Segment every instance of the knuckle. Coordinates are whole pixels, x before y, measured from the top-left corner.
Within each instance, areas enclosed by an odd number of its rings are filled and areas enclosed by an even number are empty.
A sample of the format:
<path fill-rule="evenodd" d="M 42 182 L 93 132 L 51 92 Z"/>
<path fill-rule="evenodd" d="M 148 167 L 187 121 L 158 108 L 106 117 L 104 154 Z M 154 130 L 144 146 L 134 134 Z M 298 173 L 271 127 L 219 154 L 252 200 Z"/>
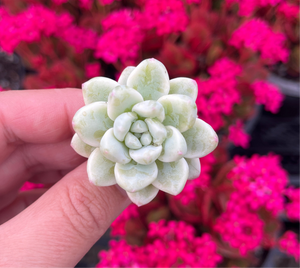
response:
<path fill-rule="evenodd" d="M 63 211 L 64 215 L 74 230 L 80 235 L 84 237 L 88 236 L 92 233 L 98 232 L 106 229 L 105 224 L 108 214 L 109 207 L 107 203 L 101 195 L 97 195 L 94 193 L 88 190 L 81 185 L 74 184 L 74 185 L 68 187 L 67 191 L 65 191 L 65 199 L 62 203 Z"/>

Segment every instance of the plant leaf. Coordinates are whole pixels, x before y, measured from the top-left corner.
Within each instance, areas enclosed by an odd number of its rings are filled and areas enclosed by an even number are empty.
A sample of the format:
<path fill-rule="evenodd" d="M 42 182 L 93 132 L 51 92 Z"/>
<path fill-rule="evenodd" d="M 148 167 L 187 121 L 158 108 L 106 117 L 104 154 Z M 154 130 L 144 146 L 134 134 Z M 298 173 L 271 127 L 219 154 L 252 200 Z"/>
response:
<path fill-rule="evenodd" d="M 113 126 L 113 121 L 108 117 L 107 112 L 107 104 L 102 101 L 98 102 L 95 102 L 85 106 L 78 110 L 74 116 L 72 121 L 73 127 L 75 131 L 78 135 L 82 141 L 91 146 L 95 147 L 99 147 L 99 143 L 105 132 Z"/>
<path fill-rule="evenodd" d="M 110 186 L 116 184 L 116 180 L 114 174 L 114 169 L 115 163 L 110 161 L 102 155 L 99 148 L 96 148 L 92 153 L 89 158 L 87 164 L 87 171 L 89 179 L 89 181 L 98 186 Z"/>

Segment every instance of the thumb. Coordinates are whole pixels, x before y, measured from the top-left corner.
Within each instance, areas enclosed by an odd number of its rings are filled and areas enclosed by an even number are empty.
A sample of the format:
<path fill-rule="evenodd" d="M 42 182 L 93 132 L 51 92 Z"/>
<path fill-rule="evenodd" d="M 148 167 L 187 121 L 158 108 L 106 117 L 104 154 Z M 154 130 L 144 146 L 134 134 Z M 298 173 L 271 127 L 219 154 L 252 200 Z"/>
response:
<path fill-rule="evenodd" d="M 0 266 L 43 266 L 52 267 L 75 266 L 79 261 L 99 238 L 103 235 L 115 218 L 128 206 L 130 202 L 124 191 L 117 186 L 103 187 L 97 187 L 89 183 L 86 171 L 86 162 L 68 174 L 60 181 L 50 189 L 34 203 L 14 218 L 0 226 Z"/>

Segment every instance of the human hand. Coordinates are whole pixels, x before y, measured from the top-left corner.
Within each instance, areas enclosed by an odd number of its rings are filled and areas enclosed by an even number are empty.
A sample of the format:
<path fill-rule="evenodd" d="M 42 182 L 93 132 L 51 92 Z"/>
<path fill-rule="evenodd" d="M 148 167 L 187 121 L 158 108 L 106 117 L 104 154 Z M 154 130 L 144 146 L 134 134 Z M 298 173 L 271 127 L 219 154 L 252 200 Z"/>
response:
<path fill-rule="evenodd" d="M 71 122 L 76 111 L 84 105 L 81 90 L 77 89 L 55 89 L 49 90 L 8 91 L 0 93 L 0 218 L 0 258 L 0 266 L 6 267 L 25 266 L 32 267 L 57 266 L 75 266 L 90 248 L 103 234 L 113 221 L 130 202 L 126 194 L 116 186 L 104 187 L 96 187 L 90 183 L 87 176 L 85 159 L 80 156 L 69 146 L 73 133 Z M 20 193 L 19 189 L 26 180 L 38 183 L 55 184 L 49 190 L 43 189 L 37 189 Z"/>

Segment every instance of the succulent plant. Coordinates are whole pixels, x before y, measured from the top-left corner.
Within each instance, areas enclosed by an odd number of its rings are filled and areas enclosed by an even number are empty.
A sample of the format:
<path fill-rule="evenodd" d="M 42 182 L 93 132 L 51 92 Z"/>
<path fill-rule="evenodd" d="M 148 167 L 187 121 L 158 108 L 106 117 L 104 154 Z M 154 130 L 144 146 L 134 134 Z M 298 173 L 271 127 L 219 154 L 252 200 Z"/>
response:
<path fill-rule="evenodd" d="M 146 59 L 136 67 L 127 67 L 122 73 L 118 81 L 103 77 L 95 77 L 84 83 L 82 87 L 85 106 L 78 110 L 73 119 L 73 127 L 76 132 L 72 140 L 71 145 L 78 154 L 88 158 L 87 169 L 89 180 L 97 186 L 108 186 L 117 184 L 125 190 L 132 201 L 139 206 L 143 205 L 151 201 L 157 194 L 159 190 L 175 195 L 181 192 L 187 180 L 197 178 L 200 174 L 200 158 L 213 151 L 218 143 L 218 138 L 212 127 L 197 117 L 197 108 L 195 102 L 198 91 L 197 84 L 194 80 L 187 78 L 177 78 L 170 80 L 165 66 L 155 59 Z"/>

